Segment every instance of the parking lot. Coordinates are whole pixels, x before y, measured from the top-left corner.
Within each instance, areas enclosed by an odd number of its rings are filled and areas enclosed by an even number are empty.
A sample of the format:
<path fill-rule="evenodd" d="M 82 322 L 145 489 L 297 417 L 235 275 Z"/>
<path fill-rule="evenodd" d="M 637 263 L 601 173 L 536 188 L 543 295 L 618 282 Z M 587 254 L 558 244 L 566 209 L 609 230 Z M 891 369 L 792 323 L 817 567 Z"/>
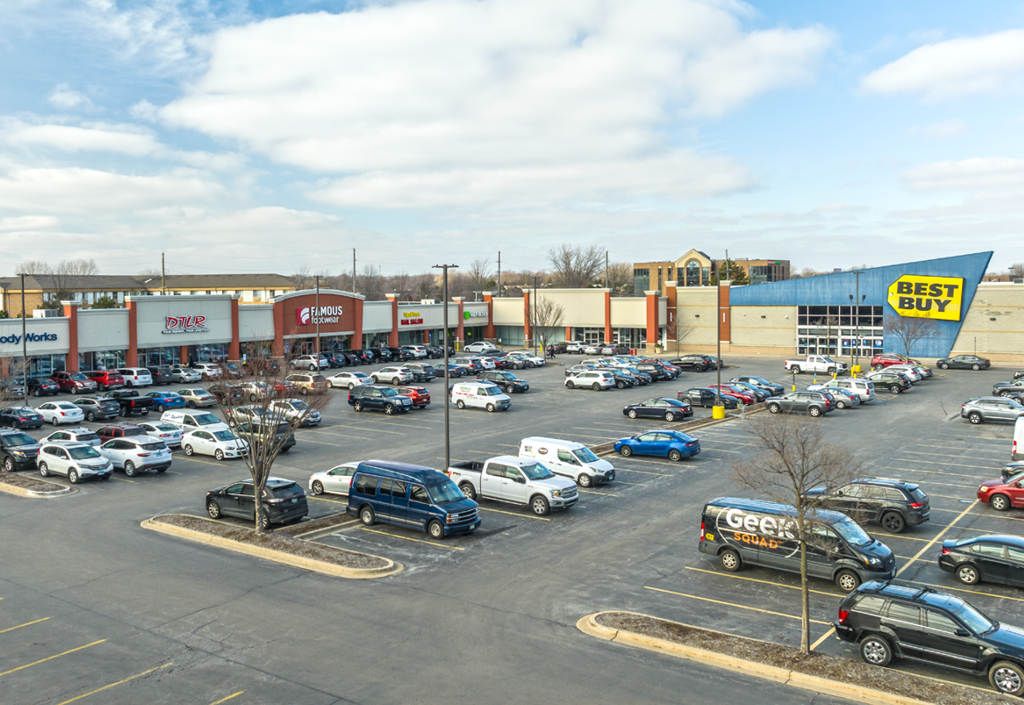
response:
<path fill-rule="evenodd" d="M 443 641 L 448 660 L 471 666 L 460 670 L 458 692 L 467 696 L 489 687 L 489 700 L 521 701 L 550 694 L 563 668 L 579 667 L 594 676 L 573 680 L 579 699 L 619 703 L 642 688 L 647 702 L 677 702 L 679 691 L 701 693 L 703 669 L 593 641 L 570 629 L 580 615 L 602 609 L 624 609 L 792 645 L 799 645 L 799 577 L 758 569 L 726 574 L 715 559 L 697 552 L 701 506 L 712 497 L 741 494 L 728 480 L 729 465 L 755 450 L 740 418 L 696 430 L 703 452 L 682 462 L 640 457 L 609 457 L 617 469 L 614 483 L 582 490 L 578 507 L 539 518 L 525 508 L 482 501 L 483 526 L 473 535 L 432 541 L 424 534 L 390 526 L 346 525 L 322 542 L 399 560 L 407 571 L 380 581 L 339 581 L 162 537 L 140 529 L 139 522 L 155 514 L 180 511 L 203 516 L 205 491 L 247 476 L 244 462 L 175 454 L 169 472 L 77 485 L 73 496 L 42 502 L 0 495 L 0 524 L 11 552 L 0 580 L 0 682 L 7 702 L 67 702 L 87 696 L 98 702 L 334 702 L 340 697 L 357 702 L 438 701 L 416 690 L 417 677 L 436 684 L 436 664 L 421 658 Z M 813 420 L 866 459 L 872 474 L 918 482 L 931 498 L 931 522 L 896 536 L 870 524 L 868 532 L 894 549 L 903 579 L 958 593 L 1000 621 L 1024 626 L 1024 592 L 984 583 L 966 588 L 934 564 L 942 540 L 986 533 L 1020 533 L 1024 512 L 999 513 L 974 501 L 978 481 L 995 477 L 1009 454 L 1011 425 L 971 425 L 958 417 L 961 403 L 1013 375 L 997 370 L 940 372 L 902 396 L 883 394 L 873 403 Z M 468 461 L 517 452 L 521 438 L 539 434 L 595 445 L 660 426 L 657 422 L 624 417 L 623 405 L 714 382 L 714 372 L 684 373 L 679 380 L 608 392 L 563 388 L 563 366 L 583 358 L 571 354 L 544 368 L 518 372 L 532 387 L 505 412 L 451 409 L 451 460 Z M 431 407 L 396 416 L 351 410 L 345 390 L 335 390 L 321 426 L 297 431 L 298 445 L 276 462 L 274 474 L 306 484 L 310 474 L 343 462 L 377 457 L 443 468 L 444 459 L 443 381 L 434 380 Z M 828 631 L 841 595 L 832 583 L 811 581 L 814 648 L 856 659 L 856 649 L 834 640 Z M 789 385 L 779 360 L 742 359 L 722 372 L 723 381 L 735 374 L 757 375 Z M 513 645 L 518 668 L 531 668 L 532 681 L 497 679 L 487 664 Z M 380 691 L 380 653 L 365 644 L 387 645 L 388 656 L 409 674 Z M 345 497 L 309 495 L 311 518 L 345 509 Z M 759 683 L 770 702 L 808 702 L 813 696 Z M 987 688 L 985 681 L 901 664 L 924 675 Z M 696 408 L 694 419 L 710 416 L 710 409 Z M 39 439 L 53 430 L 48 427 L 30 433 Z M 744 680 L 730 684 L 742 698 Z"/>

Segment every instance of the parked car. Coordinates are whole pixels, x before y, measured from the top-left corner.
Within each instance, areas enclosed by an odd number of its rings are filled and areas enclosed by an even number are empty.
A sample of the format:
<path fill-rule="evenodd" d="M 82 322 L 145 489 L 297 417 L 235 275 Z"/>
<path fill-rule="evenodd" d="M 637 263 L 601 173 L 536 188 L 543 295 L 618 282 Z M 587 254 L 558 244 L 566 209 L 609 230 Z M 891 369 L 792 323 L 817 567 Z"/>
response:
<path fill-rule="evenodd" d="M 326 351 L 321 354 L 322 356 L 327 359 L 329 368 L 341 368 L 347 366 L 347 361 L 344 355 L 339 352 Z"/>
<path fill-rule="evenodd" d="M 60 392 L 60 388 L 58 384 L 52 380 L 44 378 L 30 378 L 28 381 L 28 393 L 36 397 L 52 395 L 56 395 Z"/>
<path fill-rule="evenodd" d="M 574 353 L 578 354 L 583 352 L 585 346 L 582 342 L 576 341 L 571 341 L 566 344 L 566 353 Z"/>
<path fill-rule="evenodd" d="M 903 532 L 907 526 L 916 526 L 930 520 L 930 503 L 928 497 L 917 484 L 899 480 L 880 478 L 860 478 L 838 488 L 830 489 L 824 486 L 815 487 L 806 493 L 807 497 L 815 499 L 819 505 L 826 509 L 841 512 L 862 524 L 868 522 L 879 523 L 887 532 L 897 534 Z"/>
<path fill-rule="evenodd" d="M 347 402 L 357 413 L 366 410 L 380 410 L 389 415 L 408 412 L 412 407 L 412 399 L 406 396 L 401 395 L 393 388 L 374 385 L 355 386 L 349 393 Z"/>
<path fill-rule="evenodd" d="M 511 405 L 511 397 L 503 392 L 499 386 L 490 382 L 465 381 L 453 384 L 450 394 L 451 401 L 460 409 L 471 408 L 482 408 L 489 412 L 508 410 Z"/>
<path fill-rule="evenodd" d="M 193 408 L 216 406 L 216 398 L 205 389 L 200 388 L 179 389 L 178 393 L 185 401 L 186 408 Z"/>
<path fill-rule="evenodd" d="M 198 454 L 213 456 L 218 461 L 228 458 L 239 458 L 249 453 L 249 444 L 230 430 L 226 428 L 213 428 L 209 429 L 200 429 L 186 432 L 182 438 L 182 448 L 187 456 Z"/>
<path fill-rule="evenodd" d="M 741 392 L 747 394 L 753 394 L 757 402 L 761 402 L 765 401 L 773 395 L 772 391 L 756 385 L 737 381 L 731 381 L 728 386 Z"/>
<path fill-rule="evenodd" d="M 170 410 L 163 413 L 160 420 L 174 425 L 186 432 L 197 430 L 213 431 L 222 430 L 229 430 L 229 426 L 212 413 L 200 411 L 190 411 Z"/>
<path fill-rule="evenodd" d="M 223 363 L 220 367 L 223 377 L 231 379 L 240 379 L 245 375 L 245 371 L 238 365 L 234 363 Z"/>
<path fill-rule="evenodd" d="M 413 383 L 419 383 L 428 382 L 436 378 L 437 373 L 432 365 L 425 363 L 417 363 L 413 362 L 402 365 L 401 369 L 407 371 L 413 375 Z"/>
<path fill-rule="evenodd" d="M 85 420 L 85 414 L 78 406 L 66 401 L 53 401 L 51 402 L 46 402 L 36 407 L 36 411 L 43 417 L 45 421 L 54 425 L 73 423 L 79 423 Z"/>
<path fill-rule="evenodd" d="M 988 369 L 992 366 L 990 360 L 973 355 L 959 355 L 951 358 L 939 359 L 935 364 L 941 369 L 971 369 L 975 371 L 983 369 Z"/>
<path fill-rule="evenodd" d="M 652 381 L 670 380 L 672 378 L 666 369 L 654 363 L 646 362 L 640 362 L 635 364 L 635 368 L 639 371 L 649 376 Z"/>
<path fill-rule="evenodd" d="M 135 389 L 127 388 L 129 389 L 113 390 L 108 392 L 107 396 L 115 401 L 119 404 L 121 416 L 130 417 L 134 412 L 143 415 L 147 415 L 154 405 L 153 401 L 150 397 L 142 396 Z"/>
<path fill-rule="evenodd" d="M 24 406 L 13 406 L 0 409 L 0 427 L 9 427 L 17 429 L 31 429 L 43 427 L 45 421 L 44 417 L 38 412 L 30 407 Z"/>
<path fill-rule="evenodd" d="M 149 372 L 154 384 L 160 384 L 160 385 L 177 382 L 176 377 L 171 372 L 171 366 L 167 365 L 151 365 L 146 367 Z"/>
<path fill-rule="evenodd" d="M 481 341 L 471 343 L 463 348 L 464 351 L 468 353 L 480 353 L 498 349 L 496 346 L 489 342 Z"/>
<path fill-rule="evenodd" d="M 580 372 L 567 376 L 564 382 L 564 386 L 569 389 L 573 389 L 577 387 L 592 389 L 595 391 L 607 390 L 615 387 L 615 379 L 611 372 L 593 370 L 589 371 Z"/>
<path fill-rule="evenodd" d="M 223 374 L 221 367 L 217 364 L 208 362 L 198 362 L 191 365 L 192 369 L 200 373 L 202 380 L 206 380 L 219 379 Z"/>
<path fill-rule="evenodd" d="M 284 381 L 293 385 L 299 390 L 301 394 L 306 395 L 312 392 L 322 392 L 329 388 L 329 384 L 325 375 L 311 373 L 289 374 Z"/>
<path fill-rule="evenodd" d="M 732 378 L 729 383 L 743 383 L 758 387 L 767 390 L 771 396 L 777 396 L 785 393 L 785 388 L 783 385 L 768 381 L 762 377 L 741 375 Z"/>
<path fill-rule="evenodd" d="M 118 424 L 113 424 L 104 426 L 97 430 L 96 433 L 100 440 L 101 444 L 113 439 L 137 436 L 144 436 L 148 434 L 138 425 L 123 423 Z"/>
<path fill-rule="evenodd" d="M 159 421 L 142 421 L 137 426 L 144 431 L 147 436 L 163 441 L 169 447 L 173 448 L 181 446 L 182 439 L 184 434 L 182 430 L 169 422 Z"/>
<path fill-rule="evenodd" d="M 304 427 L 320 425 L 322 417 L 319 411 L 310 407 L 306 402 L 300 399 L 289 399 L 281 399 L 270 402 L 269 407 L 272 411 L 283 416 L 283 418 L 291 422 L 299 421 L 299 425 Z"/>
<path fill-rule="evenodd" d="M 79 427 L 77 428 L 66 429 L 55 431 L 41 440 L 40 443 L 77 443 L 96 446 L 101 445 L 103 441 L 97 433 L 85 427 Z"/>
<path fill-rule="evenodd" d="M 93 422 L 117 417 L 120 413 L 121 409 L 120 405 L 117 400 L 106 396 L 88 396 L 75 399 L 74 402 L 84 412 L 86 421 Z"/>
<path fill-rule="evenodd" d="M 11 399 L 24 398 L 26 392 L 25 383 L 23 378 L 14 378 L 6 376 L 0 376 L 0 398 Z"/>
<path fill-rule="evenodd" d="M 170 408 L 183 408 L 186 404 L 185 398 L 175 392 L 167 391 L 153 391 L 145 395 L 153 400 L 153 408 L 160 413 Z"/>
<path fill-rule="evenodd" d="M 449 379 L 454 378 L 461 378 L 467 374 L 467 370 L 460 366 L 454 364 L 450 362 L 448 365 L 448 375 Z M 438 376 L 444 376 L 444 365 L 443 362 L 438 364 L 435 368 L 438 372 Z"/>
<path fill-rule="evenodd" d="M 753 393 L 749 392 L 741 391 L 737 388 L 730 385 L 723 384 L 721 385 L 708 385 L 712 391 L 719 390 L 723 396 L 729 396 L 735 398 L 741 403 L 745 405 L 750 405 L 755 403 L 757 399 Z"/>
<path fill-rule="evenodd" d="M 359 464 L 358 462 L 349 462 L 334 467 L 328 470 L 321 471 L 311 475 L 308 481 L 308 488 L 313 495 L 330 494 L 348 495 L 353 475 Z"/>
<path fill-rule="evenodd" d="M 598 457 L 586 446 L 578 442 L 544 437 L 528 437 L 521 440 L 518 457 L 540 462 L 553 473 L 571 478 L 581 487 L 589 488 L 596 484 L 604 484 L 615 480 L 615 470 L 611 463 Z"/>
<path fill-rule="evenodd" d="M 430 403 L 430 391 L 424 387 L 416 386 L 401 386 L 396 389 L 400 395 L 409 397 L 413 403 L 413 407 L 422 409 L 427 407 Z"/>
<path fill-rule="evenodd" d="M 912 383 L 916 383 L 921 381 L 924 379 L 924 375 L 916 365 L 893 365 L 888 367 L 884 368 L 886 372 L 902 374 L 909 378 Z"/>
<path fill-rule="evenodd" d="M 85 373 L 85 376 L 96 383 L 98 390 L 103 391 L 110 389 L 116 389 L 125 386 L 125 381 L 122 375 L 114 370 L 93 370 Z"/>
<path fill-rule="evenodd" d="M 553 509 L 570 509 L 578 503 L 579 495 L 576 483 L 567 478 L 557 476 L 541 463 L 508 455 L 491 457 L 484 462 L 474 461 L 456 462 L 449 466 L 446 473 L 466 498 L 472 500 L 487 499 L 529 507 L 538 516 L 545 516 Z"/>
<path fill-rule="evenodd" d="M 359 372 L 340 372 L 331 376 L 328 380 L 329 385 L 333 388 L 345 388 L 352 389 L 357 386 L 369 384 L 372 384 L 372 379 L 366 374 Z"/>
<path fill-rule="evenodd" d="M 827 390 L 836 389 L 845 391 L 855 395 L 859 398 L 861 403 L 874 401 L 876 398 L 874 381 L 857 378 L 844 378 L 840 379 L 832 379 L 821 385 L 813 385 L 808 387 L 808 390 L 816 391 L 822 389 Z"/>
<path fill-rule="evenodd" d="M 181 384 L 187 384 L 195 382 L 200 382 L 202 379 L 202 373 L 198 370 L 183 366 L 176 366 L 169 369 L 169 373 L 173 380 Z"/>
<path fill-rule="evenodd" d="M 58 371 L 51 374 L 51 379 L 57 384 L 61 391 L 68 392 L 72 394 L 88 393 L 97 391 L 97 383 L 81 373 L 62 371 Z"/>
<path fill-rule="evenodd" d="M 1010 397 L 1014 395 L 1019 395 L 1024 392 L 1024 378 L 1019 378 L 1010 382 L 994 383 L 992 393 L 995 396 Z"/>
<path fill-rule="evenodd" d="M 13 472 L 17 470 L 30 469 L 36 467 L 36 459 L 41 446 L 32 437 L 20 430 L 0 430 L 0 462 L 6 472 Z"/>
<path fill-rule="evenodd" d="M 261 497 L 258 521 L 261 527 L 265 528 L 271 525 L 299 521 L 308 514 L 308 504 L 305 492 L 293 481 L 270 476 L 267 480 Z M 211 518 L 218 519 L 225 515 L 253 521 L 257 521 L 255 494 L 252 479 L 245 479 L 236 483 L 208 491 L 206 497 L 206 509 Z"/>
<path fill-rule="evenodd" d="M 872 382 L 877 390 L 885 390 L 895 394 L 899 394 L 910 389 L 912 385 L 911 381 L 904 375 L 884 369 L 880 371 L 869 373 L 864 377 Z"/>
<path fill-rule="evenodd" d="M 1006 511 L 1012 508 L 1024 507 L 1024 473 L 1008 477 L 984 481 L 980 484 L 977 494 L 977 498 L 980 502 L 990 504 L 996 511 Z"/>
<path fill-rule="evenodd" d="M 311 371 L 327 370 L 330 366 L 328 359 L 322 355 L 302 355 L 297 357 L 290 361 L 289 366 L 292 369 L 305 369 Z"/>
<path fill-rule="evenodd" d="M 114 468 L 123 470 L 128 477 L 133 477 L 139 472 L 154 470 L 159 473 L 165 472 L 171 466 L 171 453 L 166 444 L 159 440 L 150 438 L 146 435 L 115 438 L 104 443 L 99 449 L 100 454 L 112 461 Z"/>
<path fill-rule="evenodd" d="M 967 585 L 975 585 L 982 581 L 1019 587 L 1024 587 L 1024 537 L 1019 536 L 995 534 L 987 534 L 982 536 L 943 541 L 942 549 L 938 557 L 938 565 L 941 569 L 954 575 L 961 582 Z"/>
<path fill-rule="evenodd" d="M 388 366 L 371 373 L 371 378 L 374 384 L 385 382 L 392 384 L 407 384 L 413 381 L 414 377 L 411 372 L 400 367 Z"/>
<path fill-rule="evenodd" d="M 479 381 L 485 381 L 494 383 L 503 389 L 506 394 L 510 395 L 515 392 L 523 393 L 529 390 L 529 383 L 510 372 L 502 371 L 485 371 L 478 374 L 476 378 Z"/>
<path fill-rule="evenodd" d="M 614 450 L 624 457 L 639 455 L 665 457 L 673 461 L 679 461 L 685 458 L 694 456 L 700 453 L 700 444 L 698 439 L 681 432 L 667 429 L 649 431 L 615 441 Z"/>
<path fill-rule="evenodd" d="M 243 441 L 247 443 L 250 449 L 258 449 L 260 445 L 271 438 L 271 431 L 273 430 L 273 441 L 269 448 L 278 448 L 279 452 L 288 452 L 297 442 L 294 433 L 290 428 L 288 423 L 281 422 L 277 423 L 271 429 L 271 423 L 257 416 L 238 424 L 234 429 L 235 435 Z"/>
<path fill-rule="evenodd" d="M 653 398 L 642 402 L 626 405 L 623 409 L 623 414 L 633 419 L 638 418 L 656 418 L 671 422 L 693 415 L 692 405 L 688 401 L 666 398 Z"/>
<path fill-rule="evenodd" d="M 229 409 L 226 414 L 230 424 L 239 424 L 247 421 L 256 420 L 262 420 L 266 412 L 262 407 L 249 405 L 241 405 Z"/>
<path fill-rule="evenodd" d="M 153 379 L 149 369 L 142 367 L 125 367 L 117 370 L 124 380 L 126 387 L 134 387 L 149 386 L 153 384 Z"/>
<path fill-rule="evenodd" d="M 902 355 L 891 353 L 884 353 L 873 356 L 870 365 L 873 370 L 880 370 L 893 365 L 914 364 L 920 364 L 918 360 L 908 358 Z"/>
<path fill-rule="evenodd" d="M 672 365 L 679 367 L 684 370 L 691 370 L 695 372 L 703 372 L 709 369 L 715 369 L 714 357 L 701 354 L 688 354 L 676 358 L 670 361 Z"/>
<path fill-rule="evenodd" d="M 816 355 L 808 355 L 806 358 L 786 360 L 784 362 L 784 366 L 786 370 L 794 374 L 799 374 L 802 372 L 811 372 L 831 375 L 836 374 L 842 374 L 848 371 L 848 365 L 844 362 L 836 361 L 828 356 Z"/>
<path fill-rule="evenodd" d="M 960 412 L 961 418 L 966 418 L 973 424 L 979 424 L 985 422 L 1014 422 L 1019 418 L 1024 417 L 1024 405 L 1011 399 L 1000 397 L 980 397 L 963 403 Z"/>
<path fill-rule="evenodd" d="M 413 359 L 426 359 L 428 356 L 426 347 L 422 345 L 405 345 L 401 348 L 412 355 Z"/>
<path fill-rule="evenodd" d="M 42 477 L 47 477 L 53 474 L 66 476 L 73 485 L 88 479 L 107 480 L 112 476 L 113 465 L 111 460 L 104 456 L 92 445 L 84 443 L 44 442 L 41 447 L 37 461 L 37 466 Z"/>
<path fill-rule="evenodd" d="M 771 399 L 766 405 L 769 412 L 774 414 L 782 412 L 795 413 L 801 413 L 805 412 L 814 417 L 823 416 L 833 409 L 831 402 L 820 392 L 798 391 L 789 393 Z"/>
<path fill-rule="evenodd" d="M 953 669 L 987 678 L 997 691 L 1011 696 L 1024 696 L 1024 630 L 992 620 L 977 608 L 956 595 L 945 593 L 923 586 L 871 581 L 861 585 L 839 603 L 837 621 L 831 624 L 840 640 L 857 645 L 863 661 L 881 668 L 900 658 L 936 666 L 942 673 Z"/>
<path fill-rule="evenodd" d="M 734 397 L 719 394 L 715 389 L 704 387 L 696 387 L 677 393 L 677 400 L 689 402 L 692 406 L 709 407 L 713 407 L 720 403 L 725 409 L 734 409 L 738 408 L 740 401 Z"/>

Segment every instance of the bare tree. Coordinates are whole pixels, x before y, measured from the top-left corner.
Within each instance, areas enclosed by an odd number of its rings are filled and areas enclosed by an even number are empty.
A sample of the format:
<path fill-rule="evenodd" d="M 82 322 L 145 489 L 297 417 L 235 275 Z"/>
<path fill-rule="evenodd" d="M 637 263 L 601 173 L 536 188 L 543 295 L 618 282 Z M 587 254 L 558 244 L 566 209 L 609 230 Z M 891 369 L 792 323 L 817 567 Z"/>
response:
<path fill-rule="evenodd" d="M 473 260 L 467 271 L 467 276 L 473 293 L 481 292 L 491 290 L 496 284 L 492 278 L 492 273 L 490 269 L 490 262 L 485 258 L 478 258 Z"/>
<path fill-rule="evenodd" d="M 299 290 L 312 289 L 315 285 L 315 277 L 307 264 L 301 264 L 290 278 Z"/>
<path fill-rule="evenodd" d="M 429 274 L 414 275 L 412 285 L 415 295 L 415 300 L 437 299 L 438 293 L 434 274 Z"/>
<path fill-rule="evenodd" d="M 366 265 L 360 275 L 358 281 L 359 293 L 363 294 L 368 301 L 381 300 L 385 299 L 386 287 L 386 282 L 379 267 L 372 265 Z"/>
<path fill-rule="evenodd" d="M 34 275 L 42 286 L 44 295 L 43 306 L 47 308 L 59 308 L 61 301 L 74 299 L 76 290 L 82 288 L 81 278 L 87 276 L 94 276 L 99 274 L 99 267 L 94 259 L 73 259 L 71 260 L 62 260 L 56 265 L 51 265 L 44 261 L 33 260 L 24 262 L 19 268 L 19 272 Z"/>
<path fill-rule="evenodd" d="M 746 418 L 746 429 L 752 438 L 756 451 L 755 456 L 731 463 L 732 479 L 739 487 L 753 491 L 773 501 L 791 507 L 791 520 L 786 527 L 778 526 L 779 551 L 800 551 L 801 598 L 802 612 L 801 652 L 810 653 L 809 594 L 807 575 L 807 547 L 830 554 L 839 549 L 837 542 L 830 540 L 826 528 L 815 518 L 824 497 L 861 475 L 862 465 L 849 448 L 829 440 L 822 431 L 821 425 L 796 415 L 757 415 Z M 807 494 L 812 488 L 824 488 L 821 493 Z"/>
<path fill-rule="evenodd" d="M 539 293 L 535 301 L 531 301 L 529 309 L 529 316 L 531 331 L 531 335 L 539 339 L 542 348 L 546 348 L 549 341 L 556 336 L 559 331 L 563 332 L 562 325 L 564 313 L 563 307 Z"/>
<path fill-rule="evenodd" d="M 670 330 L 674 335 L 676 343 L 676 356 L 680 356 L 680 347 L 683 341 L 695 332 L 696 326 L 687 323 L 684 318 L 680 318 L 677 311 L 675 322 Z"/>
<path fill-rule="evenodd" d="M 1024 263 L 1017 263 L 1010 266 L 1008 272 L 1012 280 L 1024 279 Z"/>
<path fill-rule="evenodd" d="M 634 287 L 633 271 L 633 267 L 631 263 L 617 262 L 619 263 L 612 263 L 608 266 L 606 287 L 611 289 L 611 295 L 616 297 L 627 296 L 632 296 Z"/>
<path fill-rule="evenodd" d="M 23 358 L 8 358 L 7 370 L 5 374 L 0 375 L 0 407 L 27 405 L 27 377 L 26 373 L 31 363 L 31 358 L 27 361 Z M 7 471 L 13 470 L 13 460 L 9 463 L 5 462 L 3 469 Z"/>
<path fill-rule="evenodd" d="M 911 352 L 915 344 L 921 341 L 934 338 L 939 335 L 939 328 L 937 322 L 933 319 L 918 317 L 890 316 L 886 317 L 884 324 L 884 334 L 894 336 L 900 343 L 907 358 L 911 358 Z"/>
<path fill-rule="evenodd" d="M 253 481 L 255 500 L 255 531 L 260 534 L 268 527 L 268 513 L 264 507 L 265 489 L 273 464 L 280 453 L 287 451 L 286 447 L 296 428 L 306 423 L 312 414 L 322 412 L 329 404 L 331 396 L 326 380 L 315 389 L 296 389 L 287 383 L 272 379 L 278 371 L 278 365 L 264 345 L 250 343 L 246 348 L 246 359 L 241 378 L 229 379 L 225 371 L 222 382 L 210 386 L 210 390 L 232 433 L 248 445 L 248 451 L 243 457 Z M 215 518 L 221 513 L 218 506 L 207 506 L 209 514 Z"/>
<path fill-rule="evenodd" d="M 553 281 L 555 286 L 566 288 L 582 288 L 591 287 L 603 274 L 605 259 L 605 250 L 595 245 L 587 248 L 567 244 L 563 244 L 549 250 L 548 257 L 553 269 Z"/>

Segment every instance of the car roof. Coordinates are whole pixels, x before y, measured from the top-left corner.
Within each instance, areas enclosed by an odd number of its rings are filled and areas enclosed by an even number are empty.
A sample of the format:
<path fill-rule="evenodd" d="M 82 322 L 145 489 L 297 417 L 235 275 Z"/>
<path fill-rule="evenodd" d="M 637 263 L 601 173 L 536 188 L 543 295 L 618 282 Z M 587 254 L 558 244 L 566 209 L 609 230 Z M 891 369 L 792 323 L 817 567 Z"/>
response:
<path fill-rule="evenodd" d="M 1008 545 L 1024 549 L 1024 537 L 1012 535 L 996 534 L 990 534 L 966 539 L 954 542 L 956 546 L 971 545 L 981 543 L 988 543 L 1004 545 Z"/>
<path fill-rule="evenodd" d="M 866 484 L 895 487 L 900 489 L 911 490 L 917 489 L 920 485 L 900 479 L 871 477 L 857 478 L 851 482 L 855 484 Z"/>
<path fill-rule="evenodd" d="M 719 497 L 707 502 L 707 506 L 742 509 L 747 511 L 789 516 L 795 516 L 795 508 L 791 506 L 766 500 L 740 498 L 732 497 Z M 837 511 L 818 509 L 808 513 L 809 517 L 812 513 L 815 518 L 825 522 L 848 520 L 847 516 Z"/>
<path fill-rule="evenodd" d="M 924 603 L 931 606 L 942 607 L 951 610 L 956 610 L 965 604 L 964 600 L 958 597 L 937 591 L 929 587 L 891 582 L 868 581 L 862 584 L 858 590 L 863 593 L 871 593 L 883 595 L 892 598 Z"/>
<path fill-rule="evenodd" d="M 418 480 L 425 483 L 429 480 L 434 481 L 440 479 L 446 479 L 445 475 L 439 471 L 428 467 L 393 461 L 373 459 L 360 462 L 357 470 L 369 474 L 378 474 L 386 476 L 402 476 Z"/>

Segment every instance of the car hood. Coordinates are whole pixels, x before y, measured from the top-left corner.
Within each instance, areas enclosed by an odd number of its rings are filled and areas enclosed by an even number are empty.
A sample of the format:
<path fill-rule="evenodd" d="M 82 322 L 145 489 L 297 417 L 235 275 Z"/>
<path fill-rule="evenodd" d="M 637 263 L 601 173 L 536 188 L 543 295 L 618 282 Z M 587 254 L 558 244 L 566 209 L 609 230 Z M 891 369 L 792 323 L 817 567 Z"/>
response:
<path fill-rule="evenodd" d="M 1024 654 L 1024 629 L 1009 625 L 1000 624 L 994 632 L 987 634 L 983 637 L 989 644 L 997 645 L 1008 651 L 1011 650 L 1019 654 Z"/>
<path fill-rule="evenodd" d="M 603 472 L 606 471 L 610 471 L 614 469 L 612 464 L 607 461 L 602 459 L 598 459 L 597 461 L 585 464 L 586 466 L 594 470 Z"/>
<path fill-rule="evenodd" d="M 1005 486 L 1005 481 L 1001 479 L 993 479 L 991 480 L 983 481 L 979 486 L 983 487 L 991 488 Z"/>
<path fill-rule="evenodd" d="M 31 443 L 29 444 L 21 445 L 10 448 L 9 450 L 13 451 L 30 452 L 34 452 L 38 453 L 41 448 L 41 444 L 37 443 Z"/>
<path fill-rule="evenodd" d="M 534 480 L 531 481 L 533 486 L 552 490 L 564 491 L 576 487 L 576 482 L 562 477 L 554 476 L 549 478 Z"/>
<path fill-rule="evenodd" d="M 871 543 L 866 546 L 854 548 L 869 556 L 877 558 L 883 561 L 894 556 L 893 551 L 886 545 L 875 539 Z"/>
<path fill-rule="evenodd" d="M 804 493 L 804 497 L 808 497 L 815 498 L 819 497 L 823 495 L 825 491 L 825 487 L 816 487 L 808 490 Z"/>

